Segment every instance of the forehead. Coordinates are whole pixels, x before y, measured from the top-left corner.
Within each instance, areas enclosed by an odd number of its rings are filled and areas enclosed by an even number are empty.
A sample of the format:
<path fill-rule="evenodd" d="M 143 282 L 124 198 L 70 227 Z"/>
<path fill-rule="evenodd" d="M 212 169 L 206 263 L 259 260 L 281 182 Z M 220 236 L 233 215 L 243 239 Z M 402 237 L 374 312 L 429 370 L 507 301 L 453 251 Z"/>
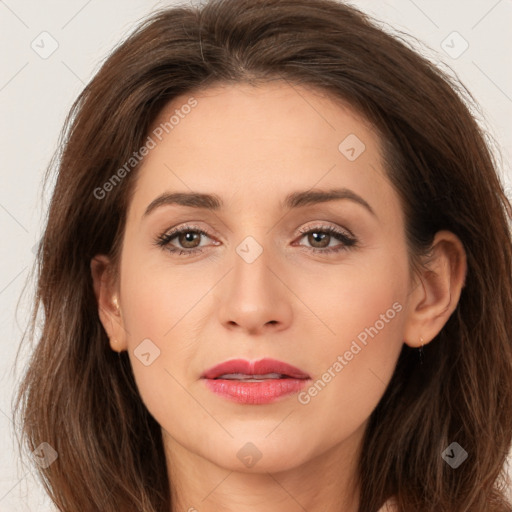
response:
<path fill-rule="evenodd" d="M 379 137 L 372 126 L 342 101 L 325 93 L 280 81 L 254 87 L 246 84 L 221 85 L 175 98 L 162 109 L 148 133 L 154 144 L 139 168 L 133 206 L 139 217 L 149 202 L 164 191 L 197 191 L 221 195 L 236 202 L 239 207 L 262 204 L 274 198 L 278 202 L 293 189 L 347 187 L 376 200 L 392 201 L 393 192 L 382 168 Z"/>
<path fill-rule="evenodd" d="M 278 149 L 281 144 L 300 142 L 294 149 L 327 148 L 337 157 L 339 152 L 338 144 L 349 134 L 355 135 L 368 146 L 378 151 L 378 139 L 373 126 L 342 100 L 319 90 L 279 81 L 257 86 L 245 84 L 218 85 L 195 93 L 178 96 L 164 107 L 155 121 L 150 131 L 159 130 L 171 145 L 200 144 L 202 148 L 209 149 L 219 144 L 228 145 L 230 141 L 242 141 L 244 146 L 237 149 L 242 157 L 252 150 L 257 148 L 257 144 L 251 144 L 251 138 L 265 143 L 264 150 Z M 196 105 L 189 109 L 192 97 Z M 199 135 L 208 135 L 203 139 L 199 139 Z M 172 137 L 166 137 L 172 131 Z M 272 149 L 271 141 L 275 143 Z"/>

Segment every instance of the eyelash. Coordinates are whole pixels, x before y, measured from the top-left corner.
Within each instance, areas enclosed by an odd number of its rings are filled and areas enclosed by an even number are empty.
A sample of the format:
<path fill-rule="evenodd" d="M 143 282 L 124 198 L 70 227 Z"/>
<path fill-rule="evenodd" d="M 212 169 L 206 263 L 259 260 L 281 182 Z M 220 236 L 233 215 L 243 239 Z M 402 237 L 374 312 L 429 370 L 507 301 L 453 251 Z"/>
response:
<path fill-rule="evenodd" d="M 341 246 L 333 248 L 322 249 L 309 247 L 305 248 L 315 253 L 325 254 L 332 253 L 337 253 L 348 250 L 353 247 L 357 246 L 357 241 L 354 236 L 330 226 L 316 226 L 316 227 L 299 230 L 302 235 L 301 238 L 311 233 L 317 233 L 328 234 L 342 242 Z M 207 232 L 196 226 L 190 225 L 185 225 L 180 228 L 164 233 L 156 238 L 155 243 L 158 246 L 163 248 L 173 254 L 179 253 L 178 256 L 188 256 L 202 252 L 203 248 L 194 248 L 185 250 L 173 247 L 169 247 L 169 243 L 178 235 L 189 232 L 196 233 L 211 238 Z"/>

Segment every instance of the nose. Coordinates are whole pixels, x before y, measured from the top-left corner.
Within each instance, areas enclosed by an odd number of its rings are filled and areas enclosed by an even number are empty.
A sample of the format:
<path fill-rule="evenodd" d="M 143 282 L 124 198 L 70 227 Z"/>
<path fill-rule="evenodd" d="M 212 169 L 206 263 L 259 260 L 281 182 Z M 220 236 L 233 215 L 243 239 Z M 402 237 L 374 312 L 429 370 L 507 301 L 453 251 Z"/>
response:
<path fill-rule="evenodd" d="M 265 249 L 256 260 L 250 263 L 237 255 L 234 259 L 234 267 L 225 279 L 224 283 L 217 296 L 220 303 L 218 311 L 220 321 L 227 329 L 244 331 L 248 334 L 261 334 L 280 331 L 285 329 L 290 325 L 292 318 L 292 306 L 291 301 L 293 294 L 286 284 L 286 278 L 283 266 L 273 261 L 271 265 Z"/>

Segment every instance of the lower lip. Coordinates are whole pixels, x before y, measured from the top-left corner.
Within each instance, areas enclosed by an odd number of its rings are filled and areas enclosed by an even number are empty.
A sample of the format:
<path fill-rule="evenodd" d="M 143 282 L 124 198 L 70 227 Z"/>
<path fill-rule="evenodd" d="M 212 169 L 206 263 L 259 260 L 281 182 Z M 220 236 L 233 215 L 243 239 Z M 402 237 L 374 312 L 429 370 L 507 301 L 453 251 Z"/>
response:
<path fill-rule="evenodd" d="M 238 403 L 253 405 L 271 403 L 284 396 L 299 392 L 306 384 L 309 379 L 303 379 L 288 378 L 284 379 L 270 379 L 259 382 L 246 382 L 238 380 L 218 379 L 204 379 L 207 387 L 213 392 L 225 398 Z"/>

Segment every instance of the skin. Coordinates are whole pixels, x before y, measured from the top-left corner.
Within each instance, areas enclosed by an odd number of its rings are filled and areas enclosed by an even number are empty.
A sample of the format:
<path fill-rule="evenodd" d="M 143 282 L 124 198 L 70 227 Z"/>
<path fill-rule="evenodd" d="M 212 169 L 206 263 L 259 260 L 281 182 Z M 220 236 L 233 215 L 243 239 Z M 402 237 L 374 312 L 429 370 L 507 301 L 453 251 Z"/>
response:
<path fill-rule="evenodd" d="M 243 84 L 214 87 L 193 95 L 199 103 L 146 156 L 138 172 L 135 192 L 129 207 L 117 281 L 106 270 L 113 265 L 106 255 L 96 255 L 91 264 L 100 317 L 114 351 L 128 350 L 141 398 L 162 429 L 174 504 L 171 512 L 256 511 L 357 511 L 359 489 L 355 473 L 365 426 L 392 376 L 403 343 L 416 347 L 435 338 L 457 305 L 466 272 L 465 252 L 458 238 L 447 230 L 436 234 L 431 258 L 421 275 L 411 276 L 402 209 L 398 196 L 385 175 L 381 162 L 379 139 L 373 128 L 346 105 L 324 94 L 280 81 L 257 87 Z M 201 372 L 227 359 L 271 357 L 297 366 L 317 381 L 348 350 L 358 335 L 385 315 L 395 302 L 402 308 L 306 405 L 293 393 L 269 405 L 240 405 L 209 392 L 200 378 Z M 344 199 L 285 210 L 279 204 L 292 191 L 346 187 L 364 199 L 373 209 L 374 215 L 356 201 Z M 177 191 L 219 194 L 225 204 L 218 212 L 177 205 L 163 205 L 144 216 L 145 209 L 160 193 Z M 175 255 L 153 243 L 158 236 L 191 222 L 208 233 L 207 237 L 196 234 L 196 241 L 176 236 L 170 245 L 185 250 L 199 246 L 204 252 L 190 256 Z M 311 248 L 344 247 L 334 236 L 318 239 L 297 230 L 332 226 L 353 233 L 358 243 L 337 253 L 315 254 Z M 365 151 L 351 162 L 337 147 L 351 133 L 365 143 Z M 148 367 L 141 363 L 133 351 L 148 337 L 161 353 Z M 235 251 L 247 236 L 253 237 L 263 252 L 250 264 Z M 262 456 L 249 468 L 236 455 L 250 441 Z M 191 95 L 183 95 L 166 106 L 153 128 L 186 103 Z"/>

